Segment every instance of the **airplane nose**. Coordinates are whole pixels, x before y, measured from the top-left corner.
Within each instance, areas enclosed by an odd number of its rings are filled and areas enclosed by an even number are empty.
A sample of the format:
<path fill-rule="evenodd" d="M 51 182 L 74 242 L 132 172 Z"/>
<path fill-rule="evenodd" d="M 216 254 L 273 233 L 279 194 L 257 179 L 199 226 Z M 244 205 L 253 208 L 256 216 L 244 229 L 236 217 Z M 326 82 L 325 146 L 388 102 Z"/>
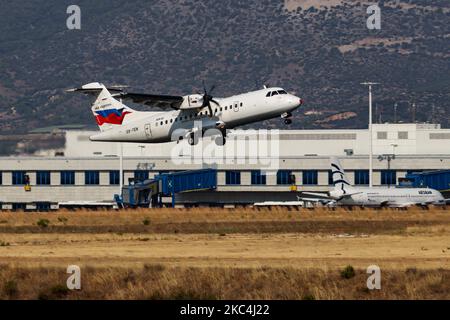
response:
<path fill-rule="evenodd" d="M 299 106 L 303 105 L 304 102 L 302 98 L 295 96 L 293 96 L 292 101 L 293 105 L 296 107 L 301 107 Z"/>

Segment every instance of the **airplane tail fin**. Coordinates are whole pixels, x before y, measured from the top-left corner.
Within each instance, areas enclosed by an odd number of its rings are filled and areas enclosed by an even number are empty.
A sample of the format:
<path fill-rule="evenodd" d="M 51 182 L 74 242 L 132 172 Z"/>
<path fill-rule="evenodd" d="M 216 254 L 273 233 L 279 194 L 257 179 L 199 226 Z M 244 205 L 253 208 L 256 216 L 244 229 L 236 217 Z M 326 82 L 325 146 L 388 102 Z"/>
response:
<path fill-rule="evenodd" d="M 115 88 L 108 88 L 102 84 L 96 82 L 94 83 L 90 83 L 83 86 L 81 88 L 68 90 L 68 92 L 78 92 L 88 94 L 95 96 L 95 100 L 91 108 L 92 112 L 101 131 L 105 131 L 124 124 L 131 122 L 139 112 L 128 107 L 116 99 L 115 96 L 120 96 L 122 90 Z"/>
<path fill-rule="evenodd" d="M 353 188 L 349 182 L 346 177 L 345 172 L 340 162 L 336 157 L 332 157 L 330 160 L 331 164 L 331 167 L 332 179 L 335 190 L 343 191 L 344 194 L 349 193 L 346 191 L 349 191 L 353 189 Z"/>

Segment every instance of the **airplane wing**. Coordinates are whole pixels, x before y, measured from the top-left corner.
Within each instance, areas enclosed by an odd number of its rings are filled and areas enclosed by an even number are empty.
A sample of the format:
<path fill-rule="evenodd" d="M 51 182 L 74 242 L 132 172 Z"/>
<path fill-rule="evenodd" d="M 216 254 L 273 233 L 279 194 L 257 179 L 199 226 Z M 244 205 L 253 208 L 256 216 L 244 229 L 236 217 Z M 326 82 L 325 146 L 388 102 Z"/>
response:
<path fill-rule="evenodd" d="M 316 203 L 327 204 L 334 203 L 337 201 L 334 199 L 325 197 L 322 195 L 322 197 L 304 197 L 301 195 L 299 196 L 297 196 L 298 201 L 300 201 Z M 316 193 L 318 194 L 306 192 L 301 194 L 308 194 L 316 196 L 316 195 L 320 195 L 322 194 Z"/>
<path fill-rule="evenodd" d="M 162 95 L 147 94 L 135 93 L 130 93 L 122 92 L 117 95 L 117 97 L 126 100 L 130 100 L 135 103 L 142 104 L 154 107 L 165 109 L 171 108 L 172 109 L 179 109 L 184 99 L 182 96 Z"/>
<path fill-rule="evenodd" d="M 301 201 L 314 202 L 318 202 L 322 203 L 326 202 L 335 201 L 331 199 L 319 198 L 314 198 L 302 197 L 298 197 L 298 200 Z"/>
<path fill-rule="evenodd" d="M 314 199 L 318 200 L 317 199 L 317 198 L 326 199 L 330 199 L 332 198 L 327 195 L 328 194 L 322 193 L 306 192 L 301 192 L 301 195 L 311 196 L 318 197 Z"/>
<path fill-rule="evenodd" d="M 359 192 L 347 193 L 342 195 L 338 198 L 329 196 L 328 194 L 323 193 L 305 192 L 301 192 L 301 195 L 313 196 L 321 199 L 334 200 L 340 200 L 344 198 L 348 198 L 352 196 L 357 194 L 361 194 L 363 192 Z"/>

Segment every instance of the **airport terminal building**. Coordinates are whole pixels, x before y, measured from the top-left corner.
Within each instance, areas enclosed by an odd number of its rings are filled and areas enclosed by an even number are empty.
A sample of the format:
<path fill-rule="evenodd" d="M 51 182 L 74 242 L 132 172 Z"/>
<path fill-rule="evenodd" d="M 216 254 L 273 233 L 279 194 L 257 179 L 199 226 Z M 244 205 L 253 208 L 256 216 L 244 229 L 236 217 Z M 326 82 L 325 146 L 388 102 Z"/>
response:
<path fill-rule="evenodd" d="M 192 147 L 185 141 L 162 144 L 139 144 L 92 142 L 88 138 L 95 132 L 77 131 L 66 131 L 66 148 L 59 150 L 44 150 L 34 156 L 10 157 L 0 158 L 0 205 L 3 210 L 28 209 L 56 209 L 61 204 L 73 204 L 113 202 L 114 195 L 120 193 L 120 172 L 123 168 L 123 183 L 127 184 L 131 177 L 140 180 L 150 179 L 159 173 L 207 168 L 217 169 L 217 189 L 176 194 L 177 205 L 244 205 L 265 201 L 295 201 L 297 192 L 292 191 L 292 184 L 296 185 L 298 191 L 326 191 L 331 189 L 329 156 L 339 156 L 351 184 L 369 185 L 369 130 L 285 130 L 263 131 L 245 130 L 232 132 L 225 146 L 216 146 L 212 137 L 205 137 L 198 146 Z M 394 185 L 409 172 L 450 169 L 450 129 L 442 129 L 438 124 L 373 124 L 373 185 Z M 30 189 L 24 190 L 25 178 L 29 177 Z M 164 199 L 167 204 L 171 199 Z"/>

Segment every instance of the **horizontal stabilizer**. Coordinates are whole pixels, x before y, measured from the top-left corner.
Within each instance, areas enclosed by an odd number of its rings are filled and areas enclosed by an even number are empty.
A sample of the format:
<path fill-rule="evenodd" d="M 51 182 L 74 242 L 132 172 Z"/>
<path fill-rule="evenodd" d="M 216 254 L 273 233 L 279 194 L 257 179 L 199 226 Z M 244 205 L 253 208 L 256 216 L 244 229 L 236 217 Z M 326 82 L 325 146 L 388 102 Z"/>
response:
<path fill-rule="evenodd" d="M 122 88 L 126 88 L 123 86 L 116 86 L 106 87 L 102 84 L 97 82 L 93 82 L 95 83 L 90 83 L 83 86 L 79 88 L 75 88 L 66 90 L 66 92 L 82 93 L 87 94 L 98 95 L 103 89 L 107 89 L 109 92 L 114 93 L 119 93 L 123 92 Z"/>

